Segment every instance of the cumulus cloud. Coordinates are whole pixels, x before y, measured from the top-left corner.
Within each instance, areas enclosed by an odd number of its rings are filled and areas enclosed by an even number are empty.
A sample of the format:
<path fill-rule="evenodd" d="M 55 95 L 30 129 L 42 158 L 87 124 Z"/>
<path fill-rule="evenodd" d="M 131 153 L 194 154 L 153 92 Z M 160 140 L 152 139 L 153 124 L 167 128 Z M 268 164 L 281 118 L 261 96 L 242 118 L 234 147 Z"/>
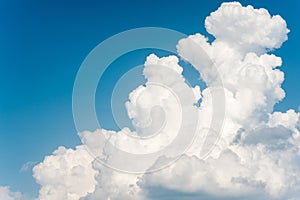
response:
<path fill-rule="evenodd" d="M 85 131 L 79 134 L 83 143 L 74 150 L 60 147 L 51 156 L 47 156 L 43 162 L 34 167 L 34 177 L 41 186 L 39 199 L 46 200 L 142 199 L 295 199 L 300 189 L 300 151 L 299 112 L 292 110 L 284 112 L 273 112 L 274 105 L 284 98 L 285 94 L 281 86 L 285 75 L 279 68 L 282 64 L 281 58 L 269 52 L 274 49 L 279 48 L 287 38 L 288 29 L 285 21 L 279 15 L 271 16 L 266 9 L 255 9 L 251 6 L 244 7 L 238 2 L 223 4 L 205 20 L 205 27 L 216 39 L 210 43 L 206 37 L 198 33 L 178 41 L 177 49 L 181 58 L 190 63 L 200 72 L 202 78 L 207 84 L 207 88 L 200 90 L 200 86 L 190 87 L 182 74 L 183 69 L 178 63 L 179 59 L 175 56 L 159 58 L 153 54 L 148 56 L 143 73 L 147 81 L 145 85 L 140 86 L 129 94 L 129 100 L 126 104 L 128 115 L 132 120 L 136 131 L 125 128 L 119 131 L 97 130 L 93 132 Z M 215 109 L 212 94 L 216 85 L 223 85 L 225 108 L 225 114 L 221 137 L 215 140 L 211 125 L 211 119 Z M 181 153 L 184 153 L 177 161 L 167 167 L 152 173 L 123 173 L 135 166 L 137 170 L 150 166 L 147 170 L 158 169 L 171 161 Z M 200 133 L 187 151 L 181 151 L 180 147 L 186 145 L 195 130 Z M 164 150 L 172 142 L 177 134 L 186 136 L 175 142 L 175 148 Z M 136 140 L 136 136 L 149 136 L 154 132 L 162 133 L 148 140 Z M 122 165 L 124 169 L 114 170 L 104 166 L 101 162 L 111 166 Z M 201 153 L 203 149 L 214 147 L 204 159 Z M 145 158 L 144 154 L 153 153 L 158 150 L 163 150 L 159 155 Z M 135 161 L 128 154 L 139 155 Z M 201 99 L 200 106 L 195 105 Z M 175 91 L 176 99 L 171 91 Z"/>
<path fill-rule="evenodd" d="M 211 34 L 218 40 L 228 43 L 232 46 L 233 45 L 243 52 L 247 52 L 251 51 L 260 52 L 266 49 L 270 49 L 279 48 L 284 41 L 287 40 L 287 34 L 289 31 L 285 22 L 279 15 L 271 16 L 266 9 L 255 9 L 251 6 L 243 7 L 240 3 L 236 2 L 230 3 L 223 3 L 217 11 L 211 13 L 209 17 L 206 18 L 205 22 L 206 30 Z"/>
<path fill-rule="evenodd" d="M 9 187 L 5 186 L 0 186 L 0 199 L 3 200 L 26 200 L 27 198 L 19 192 L 12 192 Z"/>
<path fill-rule="evenodd" d="M 57 200 L 62 199 L 71 200 L 75 200 L 86 195 L 90 192 L 93 192 L 96 181 L 94 177 L 98 173 L 92 166 L 93 157 L 87 152 L 84 146 L 77 146 L 75 150 L 71 149 L 67 149 L 64 147 L 60 147 L 50 156 L 45 157 L 44 161 L 40 163 L 33 168 L 33 175 L 36 180 L 42 187 L 39 192 L 39 200 Z"/>

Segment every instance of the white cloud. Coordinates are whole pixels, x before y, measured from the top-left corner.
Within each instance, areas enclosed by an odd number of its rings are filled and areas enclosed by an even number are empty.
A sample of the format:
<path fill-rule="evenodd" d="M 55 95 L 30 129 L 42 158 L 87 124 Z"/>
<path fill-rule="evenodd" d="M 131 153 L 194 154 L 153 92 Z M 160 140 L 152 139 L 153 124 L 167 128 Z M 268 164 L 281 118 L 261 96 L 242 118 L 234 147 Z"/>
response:
<path fill-rule="evenodd" d="M 21 167 L 20 171 L 23 172 L 25 172 L 32 168 L 33 166 L 37 164 L 37 162 L 35 161 L 30 161 L 26 163 Z"/>
<path fill-rule="evenodd" d="M 0 199 L 3 200 L 26 200 L 27 198 L 19 192 L 12 192 L 9 187 L 5 186 L 0 186 Z"/>
<path fill-rule="evenodd" d="M 291 109 L 284 113 L 273 111 L 274 105 L 284 98 L 285 94 L 281 86 L 285 76 L 278 68 L 282 63 L 281 58 L 267 52 L 271 49 L 278 48 L 287 38 L 288 29 L 284 20 L 279 16 L 272 16 L 264 9 L 255 9 L 251 6 L 245 7 L 236 2 L 222 4 L 219 9 L 206 18 L 205 25 L 208 32 L 215 36 L 215 40 L 211 43 L 201 34 L 195 34 L 179 41 L 177 46 L 179 55 L 196 68 L 209 86 L 200 92 L 200 87 L 190 88 L 182 74 L 182 68 L 178 63 L 178 58 L 174 56 L 159 58 L 153 54 L 148 57 L 145 64 L 144 75 L 148 84 L 139 87 L 130 94 L 126 106 L 129 116 L 133 121 L 137 131 L 132 131 L 126 128 L 118 132 L 105 130 L 87 131 L 80 133 L 83 144 L 74 150 L 61 147 L 33 169 L 36 180 L 41 186 L 39 200 L 114 199 L 176 199 L 200 199 L 286 199 L 295 197 L 300 190 L 300 152 L 299 113 Z M 174 134 L 183 133 L 189 138 L 193 127 L 199 125 L 200 134 L 186 153 L 174 164 L 155 173 L 131 174 L 115 171 L 100 164 L 99 159 L 110 165 L 122 165 L 124 172 L 134 166 L 138 169 L 142 169 L 150 164 L 150 169 L 159 168 L 173 159 L 172 155 L 178 155 L 178 148 L 171 149 L 168 156 L 162 156 L 133 160 L 111 147 L 117 147 L 130 154 L 141 155 L 154 152 L 158 149 L 163 149 L 174 139 Z M 214 139 L 205 141 L 213 112 L 211 91 L 218 82 L 217 73 L 221 76 L 225 95 L 226 115 L 221 137 L 217 144 Z M 146 136 L 156 131 L 163 133 L 147 141 L 136 140 L 127 136 L 127 134 Z M 200 151 L 211 146 L 216 145 L 208 158 L 202 159 Z M 152 84 L 153 82 L 168 86 L 164 89 Z M 169 89 L 175 92 L 181 103 L 178 103 Z M 194 105 L 202 97 L 200 108 Z M 103 138 L 107 138 L 108 142 L 101 142 Z M 205 59 L 206 53 L 211 60 Z M 184 139 L 177 144 L 184 144 Z M 207 136 L 213 138 L 214 134 Z"/>
<path fill-rule="evenodd" d="M 205 24 L 207 31 L 211 34 L 216 37 L 216 39 L 229 44 L 237 47 L 243 52 L 248 52 L 252 51 L 257 52 L 263 51 L 265 49 L 270 49 L 279 48 L 284 41 L 287 40 L 287 34 L 289 31 L 286 26 L 285 22 L 279 15 L 271 16 L 266 9 L 255 9 L 251 6 L 243 7 L 240 3 L 236 2 L 232 2 L 230 3 L 223 3 L 216 12 L 212 12 L 210 16 L 206 18 Z"/>
<path fill-rule="evenodd" d="M 36 180 L 42 187 L 39 192 L 39 200 L 57 200 L 61 199 L 70 200 L 75 200 L 86 195 L 89 192 L 93 192 L 96 182 L 95 178 L 94 178 L 97 173 L 92 167 L 93 158 L 86 150 L 83 146 L 77 146 L 75 150 L 69 149 L 64 148 L 66 147 L 60 147 L 50 156 L 45 157 L 44 161 L 33 168 L 34 177 Z"/>

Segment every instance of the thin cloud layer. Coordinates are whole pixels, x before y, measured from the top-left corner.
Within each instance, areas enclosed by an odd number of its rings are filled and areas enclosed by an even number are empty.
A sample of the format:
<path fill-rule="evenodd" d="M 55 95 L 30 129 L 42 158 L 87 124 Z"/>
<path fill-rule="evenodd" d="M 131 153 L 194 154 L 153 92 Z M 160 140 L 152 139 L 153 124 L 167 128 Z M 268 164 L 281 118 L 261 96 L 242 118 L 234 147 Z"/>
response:
<path fill-rule="evenodd" d="M 255 9 L 251 6 L 243 7 L 239 2 L 224 3 L 205 20 L 206 30 L 216 38 L 211 44 L 206 37 L 198 33 L 179 41 L 177 47 L 180 56 L 195 67 L 209 86 L 201 91 L 199 86 L 190 87 L 182 75 L 183 68 L 178 64 L 178 58 L 174 56 L 159 58 L 153 54 L 148 57 L 145 64 L 144 73 L 147 82 L 145 86 L 140 86 L 129 95 L 129 100 L 126 104 L 128 115 L 136 128 L 135 132 L 125 128 L 119 132 L 106 130 L 86 131 L 80 134 L 83 144 L 74 150 L 60 147 L 51 156 L 47 156 L 44 161 L 33 168 L 34 177 L 41 186 L 39 200 L 51 200 L 142 199 L 266 199 L 291 199 L 296 197 L 300 190 L 300 152 L 298 147 L 300 142 L 299 121 L 300 114 L 293 110 L 283 112 L 273 112 L 274 105 L 284 98 L 285 94 L 281 86 L 285 75 L 279 68 L 282 62 L 280 57 L 267 53 L 273 49 L 279 48 L 287 38 L 288 29 L 285 21 L 279 15 L 271 16 L 266 9 Z M 189 135 L 192 127 L 196 126 L 201 133 L 189 149 L 179 160 L 168 167 L 153 173 L 137 174 L 130 174 L 113 170 L 102 165 L 97 159 L 104 160 L 109 163 L 123 163 L 124 167 L 131 165 L 126 158 L 122 158 L 118 153 L 101 142 L 102 137 L 108 138 L 111 143 L 127 152 L 147 153 L 166 146 L 177 132 L 177 123 L 182 127 L 179 132 Z M 225 117 L 221 136 L 216 144 L 214 139 L 203 144 L 204 139 L 210 136 L 207 129 L 215 129 L 210 126 L 213 108 L 211 91 L 217 82 L 216 73 L 221 77 L 225 95 Z M 155 138 L 158 143 L 153 144 L 141 143 L 127 139 L 126 134 L 147 136 L 150 132 L 155 132 L 162 125 L 158 122 L 166 121 L 163 131 L 163 135 Z M 147 159 L 150 169 L 162 166 L 172 160 L 172 156 L 162 156 L 156 159 Z M 177 108 L 176 100 L 168 90 L 160 90 L 150 83 L 154 82 L 166 85 L 180 97 L 182 110 Z M 203 49 L 213 62 L 204 63 L 198 48 Z M 213 151 L 204 159 L 200 154 L 201 150 L 213 146 Z M 192 113 L 182 119 L 178 117 L 182 112 Z M 159 109 L 152 111 L 155 105 L 163 109 L 164 116 Z M 195 105 L 201 98 L 201 103 L 199 107 Z M 136 160 L 136 166 L 144 164 Z M 172 122 L 175 126 L 168 126 L 168 122 Z M 151 120 L 151 126 L 144 126 Z M 172 150 L 175 156 L 178 151 Z"/>

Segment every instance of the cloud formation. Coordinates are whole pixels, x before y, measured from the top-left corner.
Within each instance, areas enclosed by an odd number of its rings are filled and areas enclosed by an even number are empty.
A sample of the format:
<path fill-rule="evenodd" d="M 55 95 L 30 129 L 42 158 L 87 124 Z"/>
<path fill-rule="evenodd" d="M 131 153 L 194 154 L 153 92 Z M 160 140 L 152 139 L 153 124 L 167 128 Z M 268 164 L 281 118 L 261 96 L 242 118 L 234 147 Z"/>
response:
<path fill-rule="evenodd" d="M 71 149 L 67 149 L 64 147 L 60 147 L 50 156 L 45 157 L 44 161 L 35 166 L 33 170 L 34 175 L 33 175 L 37 182 L 42 186 L 39 192 L 39 200 L 56 200 L 61 199 L 74 200 L 84 196 L 93 191 L 96 183 L 95 176 L 97 173 L 97 171 L 93 169 L 92 164 L 93 158 L 86 150 L 83 146 L 77 146 L 75 150 Z"/>
<path fill-rule="evenodd" d="M 279 15 L 271 16 L 266 9 L 255 9 L 251 6 L 244 7 L 238 2 L 223 4 L 205 20 L 205 27 L 216 39 L 209 43 L 207 38 L 199 33 L 180 40 L 177 46 L 178 52 L 182 59 L 192 64 L 209 86 L 201 91 L 199 86 L 190 87 L 182 75 L 183 68 L 178 64 L 179 59 L 175 56 L 159 58 L 153 54 L 149 55 L 145 63 L 144 73 L 147 83 L 132 91 L 126 104 L 128 116 L 132 119 L 136 132 L 125 128 L 120 131 L 97 130 L 93 132 L 86 131 L 79 134 L 84 144 L 74 150 L 60 147 L 51 156 L 47 156 L 43 162 L 35 166 L 33 170 L 35 178 L 40 185 L 39 200 L 79 200 L 114 199 L 226 199 L 293 199 L 300 190 L 299 112 L 292 110 L 281 112 L 273 112 L 274 105 L 284 98 L 285 94 L 281 86 L 285 75 L 279 68 L 282 64 L 281 58 L 268 52 L 279 47 L 287 40 L 288 29 L 285 21 Z M 174 139 L 174 134 L 183 133 L 188 135 L 192 132 L 190 128 L 195 126 L 201 132 L 190 148 L 179 160 L 168 167 L 153 173 L 131 174 L 113 170 L 102 165 L 99 159 L 109 163 L 122 163 L 125 167 L 133 165 L 116 151 L 100 141 L 102 137 L 109 138 L 109 142 L 129 153 L 148 153 L 166 146 Z M 210 126 L 213 109 L 211 93 L 215 84 L 219 81 L 216 77 L 216 72 L 221 78 L 225 95 L 225 117 L 221 136 L 216 144 L 214 139 L 203 144 L 203 139 L 213 137 L 207 133 Z M 156 131 L 162 126 L 161 121 L 166 121 L 161 134 L 154 141 L 147 143 L 131 139 L 126 135 L 146 136 Z M 172 160 L 172 156 L 161 156 L 146 160 L 152 166 L 148 169 L 157 168 Z M 175 91 L 180 100 L 181 110 L 177 107 L 176 100 L 169 89 L 164 90 L 155 86 L 153 82 L 160 83 Z M 204 160 L 201 154 L 203 148 L 214 146 L 212 152 Z M 204 63 L 199 47 L 214 61 Z M 136 161 L 135 165 L 143 167 L 144 162 Z M 201 98 L 201 103 L 199 107 L 195 105 Z M 177 155 L 177 151 L 173 149 L 169 151 Z M 178 131 L 177 123 L 182 129 Z M 191 115 L 180 115 L 185 112 Z M 192 120 L 199 117 L 199 121 Z"/>
<path fill-rule="evenodd" d="M 206 30 L 216 38 L 216 39 L 230 44 L 230 46 L 234 46 L 240 50 L 240 51 L 247 52 L 253 51 L 258 52 L 264 51 L 264 49 L 272 49 L 279 48 L 283 42 L 287 40 L 287 34 L 289 31 L 286 26 L 285 22 L 279 15 L 271 16 L 266 9 L 255 9 L 251 6 L 243 7 L 240 3 L 236 2 L 230 3 L 223 3 L 221 7 L 216 11 L 211 13 L 209 17 L 206 18 L 205 24 Z"/>
<path fill-rule="evenodd" d="M 12 192 L 9 187 L 5 186 L 0 186 L 0 199 L 3 200 L 26 200 L 27 198 L 19 192 Z"/>

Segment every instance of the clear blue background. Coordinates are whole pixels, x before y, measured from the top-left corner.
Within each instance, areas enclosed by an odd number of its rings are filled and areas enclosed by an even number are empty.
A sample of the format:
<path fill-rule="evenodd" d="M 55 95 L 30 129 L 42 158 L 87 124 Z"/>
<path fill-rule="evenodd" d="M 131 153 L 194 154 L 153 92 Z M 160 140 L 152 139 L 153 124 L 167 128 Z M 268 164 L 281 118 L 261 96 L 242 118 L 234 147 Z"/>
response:
<path fill-rule="evenodd" d="M 60 145 L 71 147 L 81 143 L 77 137 L 72 115 L 72 88 L 76 73 L 86 55 L 100 42 L 115 34 L 128 29 L 149 26 L 163 27 L 173 29 L 187 34 L 200 33 L 207 34 L 204 28 L 204 19 L 211 12 L 216 10 L 223 1 L 209 0 L 161 1 L 157 0 L 145 1 L 75 1 L 47 0 L 41 1 L 1 0 L 0 5 L 0 185 L 9 185 L 15 191 L 19 191 L 33 196 L 37 196 L 38 186 L 33 179 L 31 170 L 23 172 L 19 171 L 22 165 L 29 161 L 41 162 L 46 154 L 47 156 Z M 285 73 L 285 80 L 283 87 L 287 94 L 285 100 L 276 106 L 276 110 L 285 110 L 291 108 L 298 110 L 300 99 L 299 87 L 300 83 L 299 76 L 300 68 L 299 63 L 300 26 L 299 22 L 300 0 L 263 0 L 251 1 L 240 1 L 244 5 L 250 4 L 257 8 L 262 7 L 267 8 L 271 14 L 280 14 L 287 22 L 290 30 L 289 39 L 276 54 L 283 58 L 283 65 L 282 69 Z M 108 104 L 112 87 L 108 88 L 99 88 L 100 92 L 104 98 L 98 100 L 99 118 L 104 118 L 104 128 L 114 128 Z M 143 64 L 147 51 L 140 53 L 132 54 L 130 58 L 136 59 L 120 59 L 119 64 L 124 65 L 125 71 L 138 64 Z M 106 81 L 109 86 L 116 80 L 111 77 L 119 72 L 112 65 L 102 81 Z"/>

